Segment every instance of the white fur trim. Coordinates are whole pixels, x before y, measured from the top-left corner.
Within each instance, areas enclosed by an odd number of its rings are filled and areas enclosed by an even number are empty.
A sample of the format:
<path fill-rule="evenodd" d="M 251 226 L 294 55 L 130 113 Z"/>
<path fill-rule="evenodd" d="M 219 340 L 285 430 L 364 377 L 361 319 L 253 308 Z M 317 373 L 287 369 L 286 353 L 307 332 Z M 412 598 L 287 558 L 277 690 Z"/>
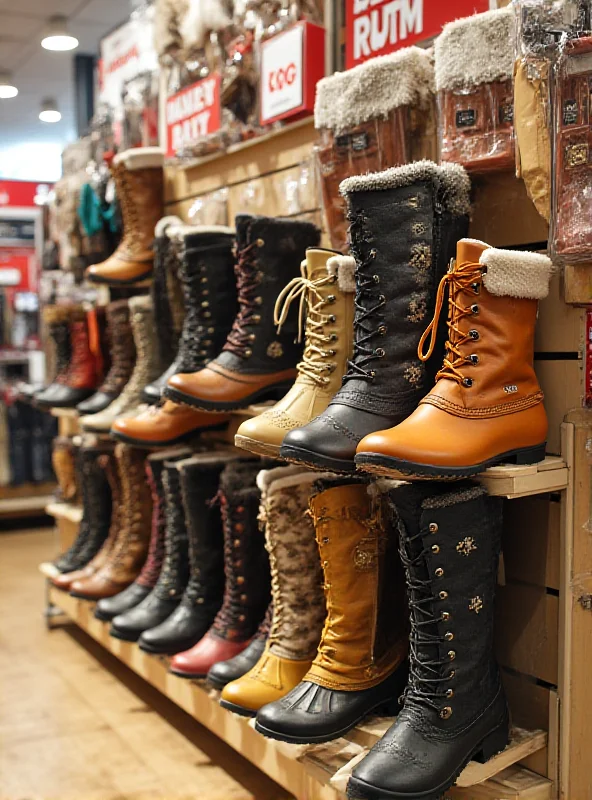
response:
<path fill-rule="evenodd" d="M 437 90 L 450 90 L 466 88 L 480 84 L 512 79 L 514 60 L 515 20 L 513 8 L 509 6 L 501 9 L 489 11 L 451 22 L 444 26 L 442 33 L 435 42 L 435 69 Z"/>
<path fill-rule="evenodd" d="M 389 491 L 405 484 L 405 481 L 383 477 L 379 477 L 371 482 L 368 487 L 368 494 L 373 497 L 377 494 L 383 494 Z"/>
<path fill-rule="evenodd" d="M 134 296 L 129 299 L 129 305 L 132 312 L 145 310 L 146 311 L 150 311 L 153 307 L 152 298 L 148 295 L 140 295 L 138 296 Z"/>
<path fill-rule="evenodd" d="M 181 223 L 182 224 L 169 228 L 167 231 L 167 235 L 172 239 L 183 239 L 185 236 L 199 234 L 210 234 L 214 233 L 221 234 L 227 234 L 233 236 L 237 233 L 233 228 L 227 226 L 209 225 L 196 225 L 194 226 Z"/>
<path fill-rule="evenodd" d="M 207 36 L 210 31 L 219 31 L 231 25 L 232 20 L 226 13 L 220 0 L 188 0 L 188 8 L 179 27 L 185 49 L 202 49 L 205 45 Z"/>
<path fill-rule="evenodd" d="M 362 191 L 378 191 L 407 186 L 420 181 L 428 181 L 433 183 L 437 191 L 441 193 L 440 201 L 446 210 L 455 215 L 461 215 L 468 214 L 470 210 L 470 180 L 464 168 L 456 163 L 437 165 L 431 161 L 423 160 L 398 167 L 393 167 L 380 172 L 350 177 L 341 182 L 339 189 L 340 193 L 345 197 L 350 193 Z"/>
<path fill-rule="evenodd" d="M 355 274 L 355 260 L 352 256 L 335 255 L 328 259 L 327 264 L 327 273 L 332 276 L 337 275 L 338 279 L 338 285 L 342 292 L 347 293 L 352 293 L 356 291 Z"/>
<path fill-rule="evenodd" d="M 126 150 L 117 154 L 112 161 L 115 166 L 122 162 L 129 171 L 151 168 L 162 168 L 164 165 L 164 150 L 158 147 L 140 147 Z"/>
<path fill-rule="evenodd" d="M 488 268 L 483 278 L 484 285 L 491 294 L 499 296 L 509 296 L 528 299 L 542 299 L 548 295 L 550 278 L 553 270 L 552 262 L 546 255 L 538 253 L 490 248 L 483 252 L 480 258 L 480 263 Z"/>
<path fill-rule="evenodd" d="M 402 106 L 413 106 L 426 107 L 434 92 L 434 72 L 432 60 L 426 51 L 417 47 L 409 47 L 388 55 L 374 58 L 345 72 L 338 72 L 331 76 L 321 79 L 317 84 L 314 113 L 316 129 L 327 128 L 339 133 L 371 119 L 386 118 L 393 109 Z"/>
<path fill-rule="evenodd" d="M 155 227 L 155 237 L 160 238 L 164 236 L 167 230 L 171 226 L 175 226 L 175 227 L 183 225 L 182 221 L 178 216 L 170 215 L 162 218 L 158 221 Z"/>

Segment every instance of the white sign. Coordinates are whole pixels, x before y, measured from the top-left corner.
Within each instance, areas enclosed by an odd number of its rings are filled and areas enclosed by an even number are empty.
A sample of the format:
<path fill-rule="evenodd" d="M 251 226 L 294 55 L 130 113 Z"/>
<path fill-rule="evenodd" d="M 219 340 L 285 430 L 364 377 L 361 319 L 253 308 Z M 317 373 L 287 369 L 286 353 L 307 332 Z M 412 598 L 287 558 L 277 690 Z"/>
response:
<path fill-rule="evenodd" d="M 303 104 L 303 42 L 304 28 L 299 25 L 263 43 L 261 65 L 261 118 L 263 122 L 273 119 Z"/>
<path fill-rule="evenodd" d="M 100 47 L 102 66 L 102 84 L 99 99 L 115 109 L 121 106 L 121 95 L 123 84 L 144 72 L 157 70 L 158 61 L 153 42 L 153 7 L 150 7 L 144 14 L 134 17 L 115 31 L 102 39 Z"/>

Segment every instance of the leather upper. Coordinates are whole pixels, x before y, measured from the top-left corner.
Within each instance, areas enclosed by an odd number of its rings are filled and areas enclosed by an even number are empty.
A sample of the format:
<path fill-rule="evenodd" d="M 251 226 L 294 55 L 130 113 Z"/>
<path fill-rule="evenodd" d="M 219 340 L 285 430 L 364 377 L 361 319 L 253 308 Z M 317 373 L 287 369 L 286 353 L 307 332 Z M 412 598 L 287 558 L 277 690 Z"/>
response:
<path fill-rule="evenodd" d="M 114 421 L 111 430 L 114 435 L 121 434 L 128 441 L 132 440 L 140 445 L 152 445 L 161 446 L 176 442 L 179 439 L 202 429 L 222 425 L 230 419 L 230 415 L 206 412 L 167 400 L 160 406 L 152 406 L 132 417 L 119 417 Z"/>
<path fill-rule="evenodd" d="M 259 710 L 262 706 L 275 701 L 282 697 L 300 682 L 310 667 L 310 660 L 300 661 L 282 658 L 271 653 L 268 646 L 261 656 L 256 665 L 240 678 L 227 684 L 222 691 L 220 699 L 254 712 Z"/>

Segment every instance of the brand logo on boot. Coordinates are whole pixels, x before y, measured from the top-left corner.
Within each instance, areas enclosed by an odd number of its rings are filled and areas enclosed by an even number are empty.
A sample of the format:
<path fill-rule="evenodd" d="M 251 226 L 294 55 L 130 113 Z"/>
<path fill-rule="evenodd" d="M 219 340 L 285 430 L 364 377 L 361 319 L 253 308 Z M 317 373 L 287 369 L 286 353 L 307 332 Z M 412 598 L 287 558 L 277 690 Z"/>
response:
<path fill-rule="evenodd" d="M 517 393 L 518 391 L 518 386 L 516 385 L 507 385 L 505 386 L 504 387 L 504 391 L 506 394 L 510 394 Z"/>
<path fill-rule="evenodd" d="M 268 346 L 267 351 L 267 356 L 274 359 L 279 358 L 283 355 L 283 348 L 281 342 L 274 341 Z"/>

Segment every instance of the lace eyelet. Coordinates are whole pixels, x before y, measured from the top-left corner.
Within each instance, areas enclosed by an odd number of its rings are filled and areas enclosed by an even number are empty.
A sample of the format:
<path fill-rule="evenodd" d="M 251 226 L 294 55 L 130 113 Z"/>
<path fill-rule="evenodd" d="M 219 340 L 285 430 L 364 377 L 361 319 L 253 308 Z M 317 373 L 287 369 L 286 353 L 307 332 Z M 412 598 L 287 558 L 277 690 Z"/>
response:
<path fill-rule="evenodd" d="M 208 327 L 207 332 L 209 334 L 213 334 L 215 332 L 215 328 L 213 327 Z"/>
<path fill-rule="evenodd" d="M 470 309 L 473 315 L 475 315 L 479 314 L 479 308 L 478 304 L 475 304 L 471 305 Z"/>
<path fill-rule="evenodd" d="M 455 694 L 453 689 L 448 689 L 446 692 L 446 696 L 449 700 L 450 699 L 455 696 L 453 695 Z"/>
<path fill-rule="evenodd" d="M 469 360 L 473 365 L 477 365 L 478 364 L 480 360 L 478 355 L 476 354 L 472 354 L 469 356 Z"/>
<path fill-rule="evenodd" d="M 380 278 L 378 275 L 374 274 L 372 277 L 373 280 L 375 284 L 379 284 L 380 282 Z"/>
<path fill-rule="evenodd" d="M 254 315 L 252 318 L 252 323 L 255 324 L 255 325 L 260 323 L 261 321 L 261 316 L 259 315 Z"/>
<path fill-rule="evenodd" d="M 430 533 L 434 534 L 435 533 L 439 530 L 439 527 L 437 523 L 430 523 L 428 528 Z"/>
<path fill-rule="evenodd" d="M 242 614 L 240 616 L 239 614 L 238 621 L 241 622 L 245 622 L 246 618 L 246 616 Z"/>
<path fill-rule="evenodd" d="M 378 299 L 379 301 L 379 302 L 384 304 L 386 301 L 385 295 L 381 294 Z"/>
<path fill-rule="evenodd" d="M 338 339 L 338 335 L 334 333 L 330 335 L 329 340 L 333 342 L 337 341 Z"/>
<path fill-rule="evenodd" d="M 204 284 L 208 283 L 208 279 L 207 277 L 203 277 L 200 279 L 200 283 Z"/>
<path fill-rule="evenodd" d="M 329 295 L 327 298 L 326 302 L 330 304 L 331 304 L 335 303 L 336 299 L 336 296 L 334 295 Z"/>
<path fill-rule="evenodd" d="M 471 388 L 473 385 L 473 379 L 467 377 L 463 379 L 463 385 L 468 388 Z"/>
<path fill-rule="evenodd" d="M 252 355 L 252 350 L 249 348 L 247 348 L 244 352 L 244 356 L 247 358 L 251 357 Z"/>
<path fill-rule="evenodd" d="M 374 259 L 377 255 L 377 250 L 374 248 L 372 248 L 369 253 L 370 257 Z"/>
<path fill-rule="evenodd" d="M 328 319 L 330 323 L 335 323 L 336 321 L 336 316 L 334 315 L 330 315 Z"/>
<path fill-rule="evenodd" d="M 249 334 L 248 339 L 248 341 L 252 343 L 255 341 L 256 337 L 256 335 L 254 334 Z"/>
<path fill-rule="evenodd" d="M 479 340 L 480 336 L 478 331 L 474 329 L 470 329 L 472 330 L 469 330 L 468 334 L 474 341 Z"/>
<path fill-rule="evenodd" d="M 375 355 L 379 358 L 383 358 L 386 354 L 384 349 L 383 348 L 379 348 L 375 350 Z"/>
<path fill-rule="evenodd" d="M 245 594 L 241 594 L 240 597 L 241 602 L 246 602 L 248 598 L 249 597 Z"/>
<path fill-rule="evenodd" d="M 447 591 L 443 590 L 444 591 L 440 591 L 438 596 L 440 600 L 444 600 L 448 598 L 448 596 L 449 596 Z"/>
<path fill-rule="evenodd" d="M 441 620 L 444 621 L 449 621 L 451 618 L 451 614 L 448 612 L 444 611 L 441 615 Z"/>
<path fill-rule="evenodd" d="M 447 680 L 452 680 L 455 676 L 456 675 L 456 671 L 455 670 L 451 670 L 448 675 Z"/>
<path fill-rule="evenodd" d="M 454 650 L 450 650 L 449 652 L 448 650 L 448 657 L 450 661 L 455 660 L 456 656 L 456 652 Z"/>
<path fill-rule="evenodd" d="M 209 301 L 202 301 L 201 306 L 203 308 L 208 308 L 209 306 Z"/>
<path fill-rule="evenodd" d="M 444 569 L 440 567 L 437 567 L 435 571 L 435 576 L 439 578 L 444 576 Z"/>
<path fill-rule="evenodd" d="M 264 246 L 265 242 L 262 238 L 258 238 L 256 241 L 257 247 L 259 247 L 259 248 Z"/>
<path fill-rule="evenodd" d="M 210 319 L 212 315 L 211 312 L 207 311 L 204 312 L 204 317 L 208 319 Z"/>
<path fill-rule="evenodd" d="M 263 304 L 263 298 L 260 296 L 259 296 L 255 298 L 254 303 L 259 306 Z"/>
<path fill-rule="evenodd" d="M 377 330 L 378 334 L 382 336 L 386 335 L 387 329 L 386 325 L 381 325 Z"/>
<path fill-rule="evenodd" d="M 454 634 L 451 632 L 446 632 L 444 637 L 446 641 L 452 641 L 454 638 Z"/>
<path fill-rule="evenodd" d="M 431 549 L 432 553 L 437 554 L 440 552 L 440 547 L 437 545 L 432 545 Z"/>
<path fill-rule="evenodd" d="M 375 370 L 371 370 L 370 372 L 370 376 L 373 380 L 374 379 L 376 375 L 376 371 Z"/>
<path fill-rule="evenodd" d="M 474 282 L 476 283 L 471 284 L 471 287 L 476 295 L 480 294 L 480 283 Z"/>
<path fill-rule="evenodd" d="M 452 711 L 451 707 L 447 706 L 446 706 L 439 712 L 439 716 L 443 719 L 445 720 L 449 719 L 452 715 Z"/>

